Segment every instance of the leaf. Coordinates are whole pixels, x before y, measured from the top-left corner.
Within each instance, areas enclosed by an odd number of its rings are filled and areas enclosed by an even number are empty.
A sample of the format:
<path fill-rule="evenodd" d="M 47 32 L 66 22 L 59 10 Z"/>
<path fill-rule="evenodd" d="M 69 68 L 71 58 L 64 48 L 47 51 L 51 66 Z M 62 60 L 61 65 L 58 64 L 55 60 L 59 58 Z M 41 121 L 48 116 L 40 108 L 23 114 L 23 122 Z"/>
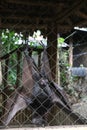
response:
<path fill-rule="evenodd" d="M 65 39 L 61 37 L 60 37 L 57 39 L 58 43 L 58 44 L 62 44 L 63 43 Z"/>

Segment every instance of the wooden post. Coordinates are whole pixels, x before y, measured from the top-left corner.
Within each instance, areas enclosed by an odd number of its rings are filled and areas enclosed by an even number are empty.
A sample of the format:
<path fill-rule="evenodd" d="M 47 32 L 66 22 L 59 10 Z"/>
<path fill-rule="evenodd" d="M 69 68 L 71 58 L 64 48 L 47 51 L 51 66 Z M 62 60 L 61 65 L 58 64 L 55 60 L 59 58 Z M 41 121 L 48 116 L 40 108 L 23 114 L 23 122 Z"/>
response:
<path fill-rule="evenodd" d="M 56 81 L 56 70 L 57 56 L 57 30 L 56 23 L 53 27 L 53 25 L 49 25 L 48 28 L 47 33 L 48 31 L 47 36 L 48 43 L 47 41 L 48 45 L 48 48 L 47 49 L 49 61 L 52 75 L 53 80 Z M 50 125 L 52 121 L 52 125 L 56 124 L 55 123 L 53 120 L 53 116 L 50 115 L 54 115 L 54 117 L 57 113 L 57 109 L 55 105 L 54 107 L 51 108 L 50 113 L 49 115 L 48 113 L 48 121 Z"/>
<path fill-rule="evenodd" d="M 56 81 L 60 87 L 60 69 L 59 60 L 60 56 L 59 58 L 59 53 L 58 42 L 57 45 L 57 56 L 56 69 Z M 59 38 L 61 36 L 58 34 L 57 38 Z"/>
<path fill-rule="evenodd" d="M 38 67 L 40 71 L 41 61 L 41 51 L 38 51 Z"/>
<path fill-rule="evenodd" d="M 0 63 L 0 86 L 2 83 L 2 73 L 1 62 Z"/>
<path fill-rule="evenodd" d="M 57 54 L 57 28 L 55 23 L 54 25 L 52 25 L 48 26 L 48 31 L 47 29 L 48 34 L 47 32 L 48 44 L 48 48 L 47 48 L 49 60 L 51 70 L 52 74 L 53 80 L 56 81 L 56 68 Z"/>
<path fill-rule="evenodd" d="M 20 84 L 21 71 L 20 68 L 21 68 L 20 65 L 21 60 L 20 62 L 21 58 L 21 52 L 19 51 L 17 51 L 17 74 L 16 87 L 18 88 Z"/>
<path fill-rule="evenodd" d="M 2 83 L 2 72 L 1 61 L 0 62 L 0 86 Z M 1 45 L 2 45 L 0 41 L 0 55 L 1 57 L 2 47 Z"/>
<path fill-rule="evenodd" d="M 5 109 L 6 101 L 8 93 L 8 76 L 9 62 L 9 55 L 5 61 L 5 65 L 4 72 L 3 76 L 4 74 L 3 81 L 4 86 L 3 95 L 3 107 L 4 105 L 3 112 L 4 115 Z"/>
<path fill-rule="evenodd" d="M 7 84 L 8 75 L 9 63 L 9 56 L 8 56 L 5 61 L 5 65 L 4 78 L 3 80 L 4 84 L 4 91 L 6 89 L 7 91 L 7 86 L 8 82 Z"/>
<path fill-rule="evenodd" d="M 70 38 L 69 49 L 69 64 L 71 68 L 73 65 L 73 43 L 72 38 Z"/>

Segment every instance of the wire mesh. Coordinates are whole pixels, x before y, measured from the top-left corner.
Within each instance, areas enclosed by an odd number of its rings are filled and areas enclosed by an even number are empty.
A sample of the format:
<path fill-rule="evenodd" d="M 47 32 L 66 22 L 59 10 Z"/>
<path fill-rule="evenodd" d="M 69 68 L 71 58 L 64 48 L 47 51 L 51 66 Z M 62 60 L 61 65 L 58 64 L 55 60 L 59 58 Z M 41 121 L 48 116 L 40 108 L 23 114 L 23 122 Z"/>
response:
<path fill-rule="evenodd" d="M 80 66 L 79 73 L 83 74 L 83 70 L 87 71 L 86 55 L 87 55 L 86 49 L 87 34 L 82 32 L 77 32 L 73 37 L 73 48 L 72 52 L 73 60 L 72 58 L 73 66 L 70 66 L 69 62 L 70 54 L 69 50 L 69 46 L 65 48 L 57 48 L 57 30 L 54 23 L 47 27 L 40 26 L 42 29 L 42 33 L 47 35 L 48 40 L 48 44 L 46 48 L 42 47 L 42 48 L 33 47 L 33 48 L 29 45 L 27 45 L 27 35 L 25 39 L 25 44 L 18 45 L 16 49 L 11 48 L 10 53 L 8 53 L 4 46 L 3 48 L 3 43 L 1 44 L 0 55 L 0 74 L 1 72 L 0 81 L 0 127 L 13 127 L 34 126 L 38 126 L 67 125 L 86 124 L 87 122 L 86 108 L 87 90 L 86 81 L 87 83 L 87 75 L 83 76 L 73 75 L 73 71 L 70 71 L 76 67 L 76 72 Z M 23 27 L 22 24 L 23 31 L 20 32 L 29 35 L 25 33 L 31 32 L 31 28 L 28 32 L 26 31 L 27 29 L 26 22 L 25 18 L 22 18 L 19 23 L 15 23 L 15 19 L 11 30 L 15 30 L 16 27 L 23 23 Z M 44 17 L 47 13 L 49 17 L 50 8 L 46 9 L 42 8 L 38 8 L 38 12 L 43 12 L 39 15 L 40 19 Z M 29 24 L 32 22 L 32 31 L 39 28 L 38 20 L 31 20 Z M 19 8 L 16 4 L 16 9 L 12 3 L 12 6 L 15 11 L 11 13 L 10 17 L 18 13 L 16 11 Z M 28 6 L 27 4 L 24 12 L 23 12 L 26 18 L 26 13 L 28 10 Z M 5 25 L 7 21 L 6 19 L 3 19 Z M 51 10 L 54 15 L 56 10 Z M 8 47 L 11 43 L 12 38 L 9 42 Z M 69 45 L 69 41 L 66 39 L 67 44 Z M 43 20 L 44 24 L 47 21 Z M 10 24 L 10 19 L 8 21 Z M 42 44 L 39 42 L 40 46 Z M 37 10 L 37 7 L 34 8 Z M 20 7 L 23 8 L 25 7 Z"/>
<path fill-rule="evenodd" d="M 38 54 L 37 48 L 36 50 L 37 53 L 28 48 L 26 44 L 27 51 L 26 49 L 20 50 L 20 48 L 16 49 L 17 50 L 12 52 L 14 53 L 10 53 L 10 55 L 6 54 L 6 55 L 3 59 L 1 56 L 1 64 L 3 83 L 1 90 L 0 97 L 1 102 L 0 109 L 1 116 L 0 120 L 2 126 L 19 126 L 21 127 L 27 125 L 31 126 L 35 126 L 40 125 L 38 126 L 51 125 L 58 125 L 79 124 L 86 124 L 86 116 L 83 116 L 83 111 L 85 111 L 85 107 L 86 103 L 85 103 L 84 107 L 77 102 L 79 101 L 74 101 L 72 100 L 77 100 L 81 101 L 81 97 L 79 97 L 79 92 L 78 88 L 76 89 L 78 86 L 78 82 L 81 82 L 76 78 L 82 78 L 82 82 L 85 82 L 84 77 L 75 77 L 76 79 L 73 78 L 71 82 L 72 74 L 68 76 L 68 82 L 66 77 L 62 76 L 67 76 L 67 72 L 68 72 L 67 68 L 64 66 L 65 62 L 63 58 L 60 53 L 60 63 L 59 61 L 60 66 L 58 65 L 60 67 L 60 74 L 62 74 L 64 70 L 65 71 L 64 75 L 60 75 L 60 83 L 62 87 L 60 87 L 53 81 L 51 73 L 51 69 L 49 65 L 49 59 L 51 60 L 52 57 L 48 58 L 46 49 L 42 49 Z M 64 49 L 60 51 L 59 52 L 65 55 L 65 49 Z M 69 102 L 73 104 L 75 104 L 70 106 L 69 106 Z M 78 80 L 76 82 L 76 84 L 74 80 Z M 68 100 L 65 100 L 67 96 Z M 83 92 L 82 90 L 82 94 L 84 95 Z M 76 47 L 73 49 L 76 49 L 77 45 Z M 69 76 L 71 76 L 70 78 L 69 80 Z M 58 64 L 58 61 L 56 61 L 57 63 Z M 85 50 L 80 50 L 83 51 Z M 61 60 L 62 57 L 62 62 Z M 75 63 L 74 59 L 73 60 Z M 85 92 L 85 87 L 84 90 Z M 74 110 L 71 109 L 73 108 Z"/>

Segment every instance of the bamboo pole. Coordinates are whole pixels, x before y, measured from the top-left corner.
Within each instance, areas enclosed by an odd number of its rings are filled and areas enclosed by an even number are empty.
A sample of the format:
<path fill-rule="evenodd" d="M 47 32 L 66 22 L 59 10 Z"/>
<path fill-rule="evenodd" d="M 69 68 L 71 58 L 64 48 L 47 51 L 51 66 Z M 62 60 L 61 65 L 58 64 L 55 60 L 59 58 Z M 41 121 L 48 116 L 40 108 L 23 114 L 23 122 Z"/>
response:
<path fill-rule="evenodd" d="M 71 38 L 70 37 L 69 49 L 69 64 L 71 68 L 73 65 L 73 42 Z"/>
<path fill-rule="evenodd" d="M 57 44 L 56 81 L 60 87 L 60 65 L 59 65 L 59 58 L 61 58 L 59 57 L 59 49 Z M 59 38 L 60 37 L 59 34 L 58 34 L 57 38 Z M 57 43 L 58 44 L 58 43 Z"/>

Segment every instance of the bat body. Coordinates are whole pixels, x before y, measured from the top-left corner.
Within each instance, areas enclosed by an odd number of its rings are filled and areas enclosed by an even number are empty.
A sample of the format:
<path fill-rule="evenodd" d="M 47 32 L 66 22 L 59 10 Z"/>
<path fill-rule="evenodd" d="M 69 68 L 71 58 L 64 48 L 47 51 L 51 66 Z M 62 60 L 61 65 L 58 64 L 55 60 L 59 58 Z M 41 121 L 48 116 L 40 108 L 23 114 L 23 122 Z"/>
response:
<path fill-rule="evenodd" d="M 55 104 L 66 113 L 70 115 L 73 120 L 74 120 L 80 124 L 83 124 L 87 122 L 85 121 L 87 120 L 83 119 L 73 112 L 71 108 L 65 92 L 65 91 L 54 82 L 53 82 L 51 74 L 51 71 L 49 66 L 49 62 L 47 56 L 46 50 L 44 50 L 42 60 L 42 64 L 40 72 L 37 67 L 33 61 L 31 57 L 25 55 L 24 62 L 23 71 L 22 80 L 23 84 L 22 82 L 23 89 L 20 90 L 22 91 L 17 91 L 16 97 L 13 102 L 11 106 L 8 110 L 5 120 L 3 121 L 5 125 L 7 125 L 9 124 L 11 120 L 19 110 L 26 109 L 24 108 L 29 107 L 32 111 L 32 123 L 38 125 L 43 125 L 47 124 L 47 122 L 45 118 L 46 113 L 50 110 L 53 105 Z"/>

